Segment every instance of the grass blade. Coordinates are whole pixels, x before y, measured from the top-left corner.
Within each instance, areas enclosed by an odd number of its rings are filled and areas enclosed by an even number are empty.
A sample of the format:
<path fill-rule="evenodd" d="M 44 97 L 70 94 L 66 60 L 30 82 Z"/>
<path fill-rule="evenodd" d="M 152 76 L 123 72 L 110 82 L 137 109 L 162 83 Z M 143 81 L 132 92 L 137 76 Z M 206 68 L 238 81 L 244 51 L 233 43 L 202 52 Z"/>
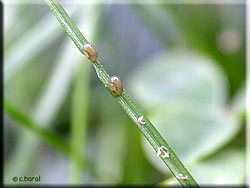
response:
<path fill-rule="evenodd" d="M 81 56 L 79 59 L 77 67 L 78 67 L 78 71 L 76 74 L 72 97 L 71 124 L 71 144 L 72 150 L 71 165 L 71 183 L 78 185 L 83 183 L 82 180 L 83 178 L 84 166 L 79 166 L 78 161 L 79 155 L 75 155 L 74 151 L 78 151 L 81 155 L 81 161 L 85 161 L 84 154 L 86 151 L 86 139 L 87 123 L 88 101 L 89 90 L 90 78 L 90 70 L 91 66 L 86 59 Z M 88 15 L 91 15 L 89 19 L 83 17 L 85 16 L 79 16 L 84 19 L 80 23 L 80 25 L 85 26 L 85 31 L 92 40 L 95 40 L 95 33 L 98 33 L 97 23 L 99 23 L 99 18 L 102 11 L 99 6 L 90 5 L 90 7 L 85 7 L 84 12 L 88 11 Z M 98 15 L 92 12 L 98 10 Z"/>
<path fill-rule="evenodd" d="M 43 18 L 30 30 L 21 38 L 13 43 L 7 50 L 5 53 L 4 58 L 5 65 L 4 68 L 4 82 L 7 82 L 14 74 L 17 71 L 21 68 L 27 63 L 29 63 L 28 59 L 29 60 L 43 50 L 47 48 L 46 47 L 52 43 L 62 35 L 62 32 L 58 31 L 58 26 L 54 24 L 54 23 L 51 19 L 51 15 L 47 15 Z M 78 13 L 77 12 L 78 8 L 70 9 L 73 13 L 74 14 Z"/>
<path fill-rule="evenodd" d="M 56 17 L 60 23 L 64 28 L 67 33 L 73 41 L 79 50 L 82 51 L 83 47 L 84 44 L 89 42 L 84 38 L 84 37 L 80 31 L 63 8 L 58 1 L 52 1 L 46 0 L 46 2 L 50 8 L 53 13 Z"/>
<path fill-rule="evenodd" d="M 60 49 L 64 55 L 59 57 L 55 66 L 51 69 L 51 73 L 45 86 L 42 93 L 38 96 L 39 99 L 31 111 L 32 113 L 32 120 L 37 123 L 38 126 L 45 127 L 49 126 L 58 112 L 66 95 L 69 90 L 73 75 L 75 71 L 76 65 L 71 63 L 71 59 L 74 62 L 80 58 L 80 54 L 76 53 L 75 46 L 67 45 L 71 42 L 69 38 L 62 43 L 63 45 Z M 24 65 L 29 62 L 28 60 L 38 54 L 41 49 L 52 43 L 56 39 L 64 33 L 58 31 L 59 27 L 55 24 L 52 24 L 51 15 L 46 15 L 30 30 L 20 39 L 11 45 L 7 52 L 12 51 L 17 48 L 21 49 L 17 51 L 22 55 L 15 56 L 15 61 L 11 58 L 6 57 L 8 61 L 6 63 L 6 70 L 8 70 L 5 75 L 6 80 L 12 76 L 14 72 L 19 70 Z M 40 142 L 32 133 L 33 132 L 23 131 L 19 132 L 20 136 L 19 143 L 10 160 L 11 162 L 7 164 L 8 173 L 12 176 L 16 171 L 22 174 L 30 169 L 28 165 L 35 165 L 30 160 L 35 157 L 39 158 L 40 157 L 35 151 Z M 77 19 L 79 7 L 72 7 L 70 10 L 75 18 Z M 42 28 L 49 30 L 42 33 L 41 37 L 37 37 L 37 33 L 41 33 Z M 35 49 L 30 53 L 30 48 Z M 22 44 L 23 48 L 19 48 Z M 19 161 L 24 161 L 21 163 L 17 162 Z M 46 40 L 42 37 L 47 37 Z M 29 41 L 28 43 L 23 41 Z M 65 84 L 59 84 L 63 82 Z"/>
<path fill-rule="evenodd" d="M 83 61 L 82 60 L 80 67 L 79 65 L 79 70 L 76 75 L 76 80 L 73 91 L 72 99 L 71 130 L 71 144 L 73 149 L 72 152 L 71 176 L 71 180 L 73 184 L 78 184 L 82 183 L 83 176 L 83 169 L 82 167 L 78 165 L 78 162 L 77 157 L 73 151 L 79 150 L 78 151 L 82 154 L 84 154 L 85 149 L 86 135 L 87 124 L 88 98 L 89 89 L 90 71 L 90 65 Z M 84 160 L 84 158 L 81 159 Z"/>
<path fill-rule="evenodd" d="M 13 118 L 23 126 L 35 133 L 44 139 L 46 142 L 60 151 L 65 154 L 68 155 L 70 154 L 70 148 L 69 146 L 64 139 L 57 135 L 51 132 L 47 131 L 47 130 L 36 125 L 36 123 L 29 119 L 24 113 L 20 111 L 13 105 L 8 102 L 9 101 L 4 100 L 4 108 L 8 113 Z"/>
<path fill-rule="evenodd" d="M 64 40 L 62 46 L 60 46 L 60 51 L 63 55 L 58 57 L 56 60 L 56 65 L 51 68 L 50 73 L 47 79 L 47 83 L 45 83 L 42 89 L 42 93 L 38 96 L 39 98 L 36 103 L 32 109 L 32 118 L 37 122 L 45 127 L 46 126 L 50 125 L 58 113 L 66 97 L 69 92 L 73 77 L 76 71 L 76 66 L 75 62 L 79 61 L 80 56 L 76 52 L 75 47 L 71 45 L 69 40 Z"/>
<path fill-rule="evenodd" d="M 159 147 L 163 146 L 167 148 L 169 152 L 169 158 L 161 158 L 164 162 L 169 168 L 172 173 L 176 177 L 180 174 L 182 174 L 189 177 L 186 181 L 178 178 L 177 179 L 182 186 L 193 186 L 198 187 L 198 185 L 191 175 L 187 170 L 173 151 L 163 138 L 148 119 L 146 117 L 142 111 L 138 106 L 131 98 L 125 89 L 122 94 L 116 98 L 124 110 L 128 115 L 134 122 L 138 127 L 147 140 L 148 140 L 156 152 L 158 151 Z M 84 44 L 89 43 L 83 36 L 80 31 L 77 27 L 72 21 L 63 8 L 57 0 L 46 0 L 47 3 L 51 10 L 54 14 L 65 30 L 69 35 L 82 54 L 82 48 Z M 108 91 L 115 97 L 112 92 L 109 88 L 109 80 L 110 76 L 108 74 L 103 68 L 97 60 L 93 64 L 97 74 L 99 78 L 102 82 Z M 138 119 L 140 116 L 144 116 L 145 125 L 138 124 Z"/>
<path fill-rule="evenodd" d="M 78 165 L 83 167 L 84 165 L 88 168 L 91 161 L 85 159 L 86 163 L 82 160 L 83 158 L 79 152 L 78 150 L 74 150 L 66 140 L 54 133 L 45 128 L 43 128 L 33 121 L 16 107 L 10 103 L 6 100 L 4 100 L 4 110 L 15 120 L 22 126 L 28 129 L 32 132 L 37 136 L 44 140 L 46 142 L 51 146 L 61 152 L 65 155 L 70 157 L 72 153 L 72 149 L 77 158 L 77 163 Z"/>

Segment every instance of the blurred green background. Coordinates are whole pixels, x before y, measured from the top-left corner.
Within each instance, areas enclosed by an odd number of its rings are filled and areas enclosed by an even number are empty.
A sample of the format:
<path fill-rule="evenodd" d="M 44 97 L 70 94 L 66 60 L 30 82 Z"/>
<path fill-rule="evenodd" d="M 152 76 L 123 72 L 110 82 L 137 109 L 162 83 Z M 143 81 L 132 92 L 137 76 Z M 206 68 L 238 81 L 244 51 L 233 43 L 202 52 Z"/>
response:
<path fill-rule="evenodd" d="M 237 185 L 245 184 L 246 179 L 245 172 L 245 128 L 245 79 L 246 75 L 245 12 L 245 4 L 207 4 L 125 3 L 115 4 L 107 3 L 91 4 L 74 1 L 68 3 L 62 2 L 63 6 L 86 38 L 95 45 L 99 53 L 99 60 L 110 75 L 120 76 L 126 89 L 147 115 L 200 185 L 216 185 L 220 184 Z M 16 4 L 4 0 L 4 100 L 5 104 L 4 119 L 4 184 L 24 184 L 24 182 L 12 182 L 13 176 L 41 176 L 41 182 L 25 182 L 31 184 L 163 184 L 178 184 L 162 161 L 157 156 L 135 125 L 99 81 L 90 62 L 81 55 L 45 3 L 22 3 Z"/>

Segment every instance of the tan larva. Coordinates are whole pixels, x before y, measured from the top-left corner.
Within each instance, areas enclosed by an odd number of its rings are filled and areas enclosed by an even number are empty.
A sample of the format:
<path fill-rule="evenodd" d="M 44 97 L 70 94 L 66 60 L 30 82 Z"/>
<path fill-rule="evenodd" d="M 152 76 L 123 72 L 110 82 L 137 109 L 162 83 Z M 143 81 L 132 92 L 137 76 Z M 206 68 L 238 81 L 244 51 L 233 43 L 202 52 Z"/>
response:
<path fill-rule="evenodd" d="M 98 56 L 98 53 L 95 47 L 93 46 L 95 45 L 93 45 L 89 43 L 90 44 L 85 44 L 83 48 L 83 52 L 86 57 L 92 61 L 96 61 Z"/>
<path fill-rule="evenodd" d="M 110 89 L 114 94 L 119 95 L 122 93 L 123 89 L 123 85 L 121 80 L 120 77 L 116 76 L 112 76 L 110 79 L 109 83 L 110 85 L 109 84 Z"/>

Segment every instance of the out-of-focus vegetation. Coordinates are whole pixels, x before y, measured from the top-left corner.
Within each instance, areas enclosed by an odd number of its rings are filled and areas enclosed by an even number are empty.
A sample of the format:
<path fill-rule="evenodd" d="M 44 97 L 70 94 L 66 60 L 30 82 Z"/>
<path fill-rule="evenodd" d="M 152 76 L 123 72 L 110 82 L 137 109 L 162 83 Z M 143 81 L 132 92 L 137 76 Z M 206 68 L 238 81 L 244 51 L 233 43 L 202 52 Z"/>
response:
<path fill-rule="evenodd" d="M 223 4 L 206 5 L 198 4 L 100 4 L 96 5 L 75 3 L 63 5 L 82 32 L 97 48 L 100 60 L 110 74 L 119 75 L 123 80 L 124 86 L 146 113 L 183 162 L 190 170 L 199 184 L 245 184 L 245 89 L 245 6 L 234 4 L 229 5 Z M 176 183 L 171 174 L 155 154 L 134 124 L 100 83 L 94 71 L 65 33 L 45 4 L 11 4 L 5 3 L 4 11 L 4 99 L 11 105 L 12 113 L 6 108 L 4 116 L 4 184 L 13 184 L 13 176 L 41 176 L 41 183 L 52 184 L 163 184 Z M 42 133 L 31 128 L 27 122 L 34 122 L 31 126 L 41 126 L 41 130 L 45 130 L 48 136 L 56 135 L 64 139 L 70 145 L 47 139 Z M 73 152 L 77 151 L 75 157 L 69 157 L 60 147 L 65 145 L 65 151 L 71 147 Z M 24 116 L 17 114 L 20 110 Z"/>

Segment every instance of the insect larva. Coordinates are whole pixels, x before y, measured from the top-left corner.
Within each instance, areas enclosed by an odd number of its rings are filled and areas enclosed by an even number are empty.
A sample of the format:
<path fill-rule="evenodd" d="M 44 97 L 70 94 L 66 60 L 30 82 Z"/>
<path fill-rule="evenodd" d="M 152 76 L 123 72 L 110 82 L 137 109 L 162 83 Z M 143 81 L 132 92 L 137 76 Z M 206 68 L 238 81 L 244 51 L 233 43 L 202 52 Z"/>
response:
<path fill-rule="evenodd" d="M 109 83 L 110 85 L 109 84 L 110 89 L 114 94 L 119 95 L 122 93 L 123 89 L 123 85 L 121 80 L 120 77 L 116 76 L 112 76 L 110 79 Z"/>
<path fill-rule="evenodd" d="M 83 52 L 86 57 L 92 61 L 96 61 L 97 57 L 98 57 L 98 53 L 95 47 L 93 46 L 95 45 L 93 45 L 89 43 L 90 44 L 85 44 L 83 48 Z"/>

